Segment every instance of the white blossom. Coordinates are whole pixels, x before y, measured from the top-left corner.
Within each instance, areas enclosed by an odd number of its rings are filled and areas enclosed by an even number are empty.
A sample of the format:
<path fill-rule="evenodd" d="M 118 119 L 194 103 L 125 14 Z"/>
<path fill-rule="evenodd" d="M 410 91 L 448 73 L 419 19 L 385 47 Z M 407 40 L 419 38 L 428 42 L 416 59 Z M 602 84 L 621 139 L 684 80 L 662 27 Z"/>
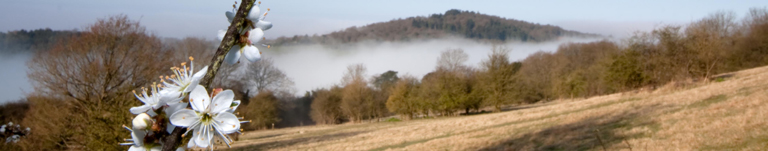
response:
<path fill-rule="evenodd" d="M 248 61 L 253 62 L 259 61 L 261 58 L 261 53 L 257 47 L 258 43 L 264 38 L 264 31 L 269 29 L 272 27 L 272 23 L 264 20 L 269 10 L 269 9 L 262 14 L 258 5 L 251 8 L 251 9 L 246 17 L 246 19 L 252 23 L 254 27 L 246 27 L 246 30 L 240 32 L 248 37 L 246 42 L 233 45 L 225 57 L 225 62 L 229 64 L 234 64 L 239 62 L 241 56 L 247 59 Z M 230 23 L 231 23 L 235 16 L 234 12 L 226 11 L 225 15 Z M 217 35 L 218 39 L 222 41 L 225 35 L 226 35 L 226 31 L 220 29 Z"/>
<path fill-rule="evenodd" d="M 145 144 L 144 141 L 145 136 L 149 133 L 151 132 L 145 129 L 136 129 L 137 125 L 132 125 L 135 127 L 133 128 L 129 128 L 125 126 L 122 126 L 127 130 L 131 131 L 131 139 L 126 139 L 127 143 L 120 143 L 120 145 L 131 145 L 131 147 L 127 150 L 130 151 L 160 151 L 162 146 L 154 144 Z"/>
<path fill-rule="evenodd" d="M 169 102 L 164 110 L 165 114 L 169 119 L 171 115 L 172 115 L 178 111 L 187 107 L 188 105 L 188 103 L 179 101 L 175 101 L 173 102 Z M 171 134 L 174 129 L 176 127 L 174 126 L 169 122 L 171 121 L 167 121 L 166 126 L 166 131 Z"/>
<path fill-rule="evenodd" d="M 161 100 L 161 96 L 158 91 L 159 88 L 157 86 L 154 82 L 149 91 L 142 87 L 143 91 L 141 95 L 137 94 L 135 90 L 133 92 L 135 97 L 145 104 L 144 105 L 130 108 L 130 112 L 134 114 L 139 114 L 146 113 L 150 115 L 148 116 L 154 116 L 158 114 L 153 111 L 157 109 L 158 109 L 164 105 L 165 105 L 165 101 Z M 149 94 L 147 93 L 150 92 Z"/>
<path fill-rule="evenodd" d="M 188 145 L 201 147 L 205 148 L 210 146 L 212 149 L 213 136 L 217 135 L 228 145 L 233 141 L 225 135 L 236 132 L 240 129 L 240 122 L 236 116 L 226 110 L 231 108 L 234 96 L 234 93 L 230 90 L 225 90 L 219 93 L 212 98 L 208 94 L 206 90 L 203 86 L 199 86 L 191 92 L 189 96 L 189 101 L 193 109 L 183 109 L 173 114 L 170 118 L 171 123 L 176 126 L 186 127 L 190 128 L 187 132 L 193 131 L 193 136 Z"/>
<path fill-rule="evenodd" d="M 204 77 L 207 72 L 207 66 L 204 67 L 197 72 L 194 72 L 194 68 L 193 57 L 189 57 L 190 63 L 189 67 L 186 66 L 186 63 L 181 63 L 181 67 L 173 67 L 170 69 L 174 72 L 170 77 L 166 75 L 165 79 L 169 80 L 170 82 L 163 81 L 165 87 L 164 87 L 162 92 L 164 100 L 168 100 L 168 102 L 174 102 L 182 99 L 184 93 L 190 92 L 199 84 L 200 80 Z"/>

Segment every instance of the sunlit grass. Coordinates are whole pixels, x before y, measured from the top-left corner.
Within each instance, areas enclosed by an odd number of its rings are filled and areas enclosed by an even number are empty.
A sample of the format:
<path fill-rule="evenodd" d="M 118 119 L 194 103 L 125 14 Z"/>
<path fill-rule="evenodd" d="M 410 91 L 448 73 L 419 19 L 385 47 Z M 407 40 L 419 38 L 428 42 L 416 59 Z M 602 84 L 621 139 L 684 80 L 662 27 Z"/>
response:
<path fill-rule="evenodd" d="M 739 71 L 725 81 L 696 84 L 687 87 L 665 88 L 654 91 L 637 91 L 593 97 L 586 99 L 568 99 L 558 100 L 544 104 L 532 104 L 530 108 L 494 113 L 455 117 L 445 117 L 399 121 L 391 117 L 383 122 L 312 126 L 247 132 L 234 145 L 234 150 L 498 150 L 601 150 L 603 145 L 609 150 L 661 150 L 768 150 L 768 100 L 766 90 L 768 83 L 768 67 Z"/>

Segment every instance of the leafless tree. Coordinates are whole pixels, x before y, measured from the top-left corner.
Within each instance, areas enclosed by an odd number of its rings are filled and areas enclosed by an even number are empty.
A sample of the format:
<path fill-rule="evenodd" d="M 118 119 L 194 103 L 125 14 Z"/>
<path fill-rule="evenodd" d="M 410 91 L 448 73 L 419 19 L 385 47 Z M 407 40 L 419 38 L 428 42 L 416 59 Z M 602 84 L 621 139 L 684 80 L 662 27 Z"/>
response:
<path fill-rule="evenodd" d="M 448 49 L 450 50 L 443 51 L 437 61 L 437 68 L 449 71 L 454 72 L 461 70 L 462 70 L 467 67 L 463 64 L 468 60 L 469 56 L 461 49 Z"/>
<path fill-rule="evenodd" d="M 253 88 L 257 91 L 269 91 L 276 92 L 279 97 L 283 93 L 292 94 L 294 82 L 282 71 L 275 67 L 272 58 L 265 58 L 257 62 L 248 63 L 248 64 L 244 66 L 244 74 L 240 76 L 242 76 L 242 80 L 246 82 L 249 88 Z"/>
<path fill-rule="evenodd" d="M 58 108 L 62 110 L 70 110 L 74 113 L 63 126 L 69 127 L 67 133 L 73 137 L 65 141 L 91 149 L 102 149 L 115 147 L 122 135 L 119 126 L 130 119 L 131 115 L 126 107 L 137 105 L 141 103 L 135 100 L 131 91 L 159 80 L 157 76 L 168 70 L 168 67 L 173 66 L 169 61 L 169 52 L 162 50 L 160 39 L 149 33 L 138 22 L 129 20 L 124 14 L 99 20 L 94 24 L 86 28 L 83 34 L 68 39 L 58 44 L 48 51 L 40 51 L 27 63 L 30 69 L 28 76 L 35 86 L 36 92 L 49 97 L 66 101 L 69 106 Z M 119 147 L 112 149 L 123 149 Z"/>

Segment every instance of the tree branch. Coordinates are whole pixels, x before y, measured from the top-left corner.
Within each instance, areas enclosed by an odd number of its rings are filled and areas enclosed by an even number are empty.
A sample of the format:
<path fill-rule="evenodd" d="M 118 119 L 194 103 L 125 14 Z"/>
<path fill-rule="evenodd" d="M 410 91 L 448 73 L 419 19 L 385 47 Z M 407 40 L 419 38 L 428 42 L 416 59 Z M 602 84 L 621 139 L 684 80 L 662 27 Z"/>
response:
<path fill-rule="evenodd" d="M 232 23 L 228 28 L 225 36 L 221 42 L 209 66 L 208 70 L 206 74 L 202 79 L 200 83 L 204 87 L 209 90 L 212 90 L 211 86 L 212 82 L 216 75 L 226 55 L 231 48 L 236 42 L 240 38 L 238 30 L 243 28 L 246 24 L 246 19 L 244 18 L 248 15 L 249 11 L 254 4 L 256 0 L 242 0 L 241 4 L 237 11 Z M 165 151 L 174 151 L 180 144 L 181 140 L 181 136 L 186 129 L 181 127 L 176 127 L 172 133 L 165 138 L 164 144 L 162 150 Z"/>

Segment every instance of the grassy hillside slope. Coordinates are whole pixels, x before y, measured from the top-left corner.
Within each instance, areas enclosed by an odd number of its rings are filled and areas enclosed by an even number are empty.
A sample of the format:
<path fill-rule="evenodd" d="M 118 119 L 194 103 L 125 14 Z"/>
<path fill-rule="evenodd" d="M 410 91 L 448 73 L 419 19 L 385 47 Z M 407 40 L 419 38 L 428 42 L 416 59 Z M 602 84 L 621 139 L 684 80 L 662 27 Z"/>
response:
<path fill-rule="evenodd" d="M 708 84 L 671 84 L 653 91 L 638 91 L 594 97 L 586 99 L 574 99 L 560 100 L 543 104 L 527 105 L 516 109 L 499 113 L 393 122 L 386 122 L 324 126 L 314 126 L 247 132 L 233 145 L 233 150 L 600 150 L 604 147 L 610 150 L 663 150 L 768 150 L 768 86 L 768 66 L 728 74 Z"/>

